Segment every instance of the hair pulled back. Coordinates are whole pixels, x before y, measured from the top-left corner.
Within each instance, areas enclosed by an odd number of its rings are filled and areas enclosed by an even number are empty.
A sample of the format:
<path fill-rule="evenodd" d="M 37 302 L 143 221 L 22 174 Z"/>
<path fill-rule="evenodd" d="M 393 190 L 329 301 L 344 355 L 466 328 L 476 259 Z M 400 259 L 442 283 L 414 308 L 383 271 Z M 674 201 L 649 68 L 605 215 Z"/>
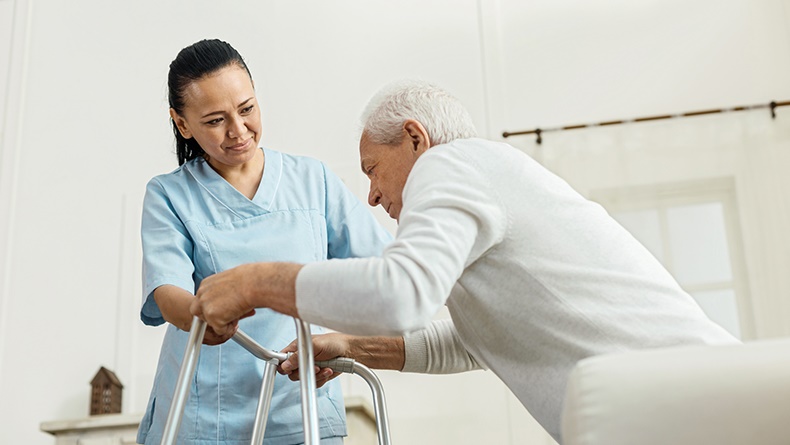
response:
<path fill-rule="evenodd" d="M 213 39 L 209 40 L 202 40 L 182 49 L 170 64 L 168 76 L 168 95 L 170 107 L 182 116 L 185 103 L 184 93 L 187 87 L 193 82 L 201 79 L 231 65 L 235 64 L 243 68 L 251 78 L 249 70 L 241 55 L 229 44 L 220 40 Z M 199 156 L 203 156 L 205 152 L 194 138 L 187 139 L 182 136 L 175 122 L 171 119 L 176 142 L 176 150 L 179 166 Z"/>

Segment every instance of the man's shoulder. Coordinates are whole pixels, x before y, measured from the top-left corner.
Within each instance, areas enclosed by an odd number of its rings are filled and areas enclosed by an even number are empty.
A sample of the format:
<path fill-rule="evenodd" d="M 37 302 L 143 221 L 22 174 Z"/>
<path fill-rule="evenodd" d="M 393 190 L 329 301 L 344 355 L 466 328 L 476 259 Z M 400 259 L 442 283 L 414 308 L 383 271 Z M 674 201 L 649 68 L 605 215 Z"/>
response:
<path fill-rule="evenodd" d="M 437 145 L 428 150 L 423 157 L 426 157 L 429 162 L 471 162 L 480 166 L 492 162 L 501 163 L 503 159 L 513 158 L 508 162 L 519 162 L 524 161 L 528 157 L 525 153 L 510 145 L 505 143 L 478 138 L 470 138 L 466 139 L 457 139 L 448 143 Z"/>
<path fill-rule="evenodd" d="M 415 178 L 411 182 L 436 181 L 448 181 L 457 182 L 464 177 L 464 183 L 472 182 L 479 177 L 479 168 L 491 155 L 488 148 L 491 142 L 481 139 L 458 139 L 445 144 L 436 145 L 427 150 L 416 162 L 409 176 Z"/>

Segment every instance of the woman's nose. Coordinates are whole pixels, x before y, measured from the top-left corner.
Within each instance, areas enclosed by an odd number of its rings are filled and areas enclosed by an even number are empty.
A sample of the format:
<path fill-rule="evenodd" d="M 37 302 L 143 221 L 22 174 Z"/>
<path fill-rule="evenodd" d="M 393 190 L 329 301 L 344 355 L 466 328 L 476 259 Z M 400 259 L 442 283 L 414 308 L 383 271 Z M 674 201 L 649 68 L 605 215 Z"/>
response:
<path fill-rule="evenodd" d="M 229 137 L 234 138 L 240 137 L 246 133 L 246 125 L 243 119 L 237 118 L 233 119 L 229 128 L 228 133 Z"/>

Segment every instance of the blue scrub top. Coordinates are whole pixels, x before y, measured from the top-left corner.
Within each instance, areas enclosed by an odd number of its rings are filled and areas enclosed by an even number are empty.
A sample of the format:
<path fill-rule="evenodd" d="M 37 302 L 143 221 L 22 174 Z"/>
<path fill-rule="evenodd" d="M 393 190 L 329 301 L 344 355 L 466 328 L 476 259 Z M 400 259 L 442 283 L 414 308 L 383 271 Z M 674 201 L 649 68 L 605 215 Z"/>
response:
<path fill-rule="evenodd" d="M 366 207 L 320 161 L 264 149 L 265 160 L 263 176 L 255 196 L 250 200 L 228 183 L 202 158 L 193 159 L 172 172 L 153 178 L 147 185 L 142 219 L 143 269 L 144 286 L 141 319 L 147 325 L 162 325 L 165 321 L 152 295 L 155 288 L 167 284 L 178 286 L 194 294 L 204 277 L 248 262 L 281 261 L 304 263 L 334 258 L 377 256 L 392 237 L 374 219 Z M 249 444 L 265 364 L 233 342 L 229 341 L 221 345 L 203 346 L 181 425 L 178 442 L 194 444 Z M 138 442 L 149 444 L 160 443 L 189 333 L 168 324 L 148 405 L 138 433 Z M 265 444 L 296 444 L 304 441 L 298 384 L 278 374 L 265 435 Z M 259 308 L 255 316 L 241 320 L 239 327 L 266 348 L 281 350 L 296 337 L 293 318 Z M 317 390 L 321 437 L 346 436 L 345 412 L 338 379 Z"/>

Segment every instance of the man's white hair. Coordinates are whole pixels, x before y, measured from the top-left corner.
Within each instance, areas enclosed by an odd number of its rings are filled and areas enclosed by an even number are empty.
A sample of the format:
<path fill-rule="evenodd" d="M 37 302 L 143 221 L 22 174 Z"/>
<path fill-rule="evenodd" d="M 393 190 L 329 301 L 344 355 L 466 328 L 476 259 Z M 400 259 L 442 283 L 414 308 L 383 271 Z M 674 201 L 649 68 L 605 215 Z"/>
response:
<path fill-rule="evenodd" d="M 403 123 L 411 118 L 421 123 L 427 131 L 432 146 L 447 143 L 457 139 L 476 137 L 477 133 L 470 115 L 460 101 L 444 90 L 427 82 L 415 80 L 405 80 L 396 82 L 382 88 L 369 102 L 362 115 L 362 130 L 373 143 L 391 145 L 400 142 L 403 136 Z"/>

